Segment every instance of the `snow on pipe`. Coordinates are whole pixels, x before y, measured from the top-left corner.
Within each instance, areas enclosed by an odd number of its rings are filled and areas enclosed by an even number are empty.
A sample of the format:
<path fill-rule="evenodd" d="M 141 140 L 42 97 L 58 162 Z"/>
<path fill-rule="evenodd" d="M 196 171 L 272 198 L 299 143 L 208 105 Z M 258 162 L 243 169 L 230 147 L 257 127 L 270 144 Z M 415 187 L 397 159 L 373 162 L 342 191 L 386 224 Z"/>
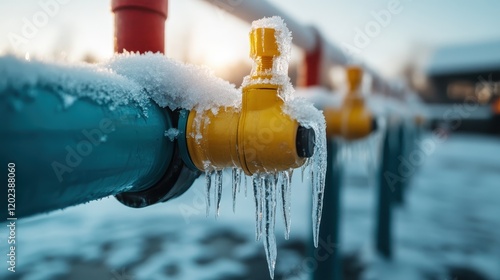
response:
<path fill-rule="evenodd" d="M 153 185 L 161 179 L 173 158 L 174 150 L 174 142 L 163 136 L 164 131 L 172 127 L 172 122 L 168 112 L 146 101 L 141 104 L 149 105 L 148 118 L 141 117 L 144 109 L 131 102 L 134 86 L 122 78 L 114 79 L 105 73 L 93 72 L 91 68 L 67 67 L 34 61 L 26 61 L 13 57 L 0 57 L 0 117 L 3 123 L 0 132 L 0 156 L 2 163 L 12 162 L 16 167 L 16 196 L 17 202 L 16 217 L 22 217 L 67 207 L 128 191 L 142 191 Z M 101 96 L 101 100 L 96 102 L 89 97 Z M 108 104 L 113 95 L 118 103 Z"/>

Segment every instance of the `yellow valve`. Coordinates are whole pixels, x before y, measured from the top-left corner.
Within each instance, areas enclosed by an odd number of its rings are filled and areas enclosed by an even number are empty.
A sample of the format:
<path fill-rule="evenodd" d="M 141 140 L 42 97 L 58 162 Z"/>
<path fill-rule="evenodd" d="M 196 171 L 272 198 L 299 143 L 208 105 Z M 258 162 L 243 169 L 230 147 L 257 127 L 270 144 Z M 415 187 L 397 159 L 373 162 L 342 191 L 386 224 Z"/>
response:
<path fill-rule="evenodd" d="M 327 136 L 340 136 L 348 140 L 353 140 L 365 137 L 376 129 L 376 123 L 369 109 L 366 107 L 364 99 L 360 92 L 361 83 L 362 81 L 363 71 L 360 67 L 354 66 L 349 66 L 347 70 L 348 93 L 345 98 L 341 107 L 342 108 L 325 108 L 323 111 L 327 125 L 326 130 Z"/>
<path fill-rule="evenodd" d="M 242 89 L 242 107 L 240 112 L 235 108 L 219 108 L 218 113 L 214 114 L 210 111 L 202 112 L 200 117 L 194 110 L 189 113 L 186 128 L 186 139 L 189 156 L 193 164 L 200 170 L 220 169 L 228 167 L 239 167 L 248 175 L 261 172 L 282 171 L 299 167 L 305 163 L 305 159 L 312 156 L 314 148 L 314 131 L 300 126 L 297 122 L 284 113 L 282 109 L 284 102 L 278 93 L 282 86 L 269 83 L 262 83 L 263 79 L 273 79 L 273 67 L 274 59 L 280 54 L 275 36 L 275 30 L 270 28 L 257 28 L 250 33 L 250 55 L 254 62 L 249 84 Z"/>

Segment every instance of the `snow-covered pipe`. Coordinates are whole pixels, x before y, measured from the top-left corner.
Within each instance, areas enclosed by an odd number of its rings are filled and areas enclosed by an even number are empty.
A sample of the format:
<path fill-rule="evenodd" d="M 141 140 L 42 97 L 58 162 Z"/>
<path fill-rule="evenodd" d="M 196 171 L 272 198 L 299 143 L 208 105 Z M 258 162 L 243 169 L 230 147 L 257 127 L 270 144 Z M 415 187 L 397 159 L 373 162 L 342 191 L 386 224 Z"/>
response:
<path fill-rule="evenodd" d="M 0 132 L 0 157 L 2 166 L 6 166 L 11 162 L 15 167 L 16 218 L 63 208 L 127 191 L 142 191 L 152 186 L 161 180 L 174 155 L 174 143 L 162 134 L 172 126 L 171 118 L 163 110 L 157 109 L 148 110 L 148 119 L 136 117 L 142 113 L 142 108 L 135 106 L 121 106 L 112 110 L 89 99 L 68 100 L 61 100 L 61 92 L 57 87 L 47 88 L 40 86 L 24 91 L 12 88 L 5 88 L 0 93 L 0 117 L 2 121 L 2 128 Z M 7 209 L 6 199 L 1 202 L 3 209 Z M 7 212 L 2 210 L 2 218 L 6 218 Z"/>

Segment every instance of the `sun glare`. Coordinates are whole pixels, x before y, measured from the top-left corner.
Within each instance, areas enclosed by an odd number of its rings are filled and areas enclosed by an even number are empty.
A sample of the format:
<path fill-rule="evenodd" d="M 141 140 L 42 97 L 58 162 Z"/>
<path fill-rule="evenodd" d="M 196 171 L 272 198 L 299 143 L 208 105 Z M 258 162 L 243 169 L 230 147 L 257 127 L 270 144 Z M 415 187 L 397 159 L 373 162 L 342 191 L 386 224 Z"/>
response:
<path fill-rule="evenodd" d="M 238 31 L 231 30 L 222 32 L 219 28 L 202 27 L 200 26 L 194 29 L 195 35 L 191 47 L 193 60 L 197 63 L 202 63 L 215 70 L 222 71 L 228 66 L 246 58 L 248 51 L 247 33 L 244 29 L 240 35 Z"/>

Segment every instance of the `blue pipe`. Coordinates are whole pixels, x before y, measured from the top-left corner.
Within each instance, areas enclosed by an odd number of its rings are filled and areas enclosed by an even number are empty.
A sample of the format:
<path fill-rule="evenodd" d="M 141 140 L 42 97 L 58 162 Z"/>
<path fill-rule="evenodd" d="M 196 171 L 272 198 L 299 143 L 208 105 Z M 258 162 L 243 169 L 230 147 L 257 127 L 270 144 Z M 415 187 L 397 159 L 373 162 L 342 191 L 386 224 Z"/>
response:
<path fill-rule="evenodd" d="M 120 201 L 135 207 L 140 207 L 151 204 L 150 198 L 145 199 L 143 194 L 152 195 L 147 191 L 155 186 L 155 195 L 163 195 L 154 201 L 164 201 L 168 197 L 164 195 L 175 187 L 175 194 L 169 194 L 168 198 L 178 195 L 190 186 L 199 173 L 186 171 L 176 158 L 176 141 L 164 136 L 165 131 L 173 127 L 172 112 L 149 103 L 148 117 L 142 116 L 142 109 L 136 105 L 119 106 L 113 110 L 104 105 L 100 105 L 87 98 L 77 99 L 69 108 L 63 108 L 59 93 L 54 89 L 39 88 L 30 88 L 29 95 L 10 88 L 4 89 L 0 94 L 0 117 L 2 124 L 0 131 L 0 155 L 3 178 L 7 178 L 7 163 L 15 163 L 15 217 L 22 217 L 75 205 L 112 195 L 122 194 Z M 7 199 L 2 199 L 0 203 L 2 218 L 7 218 Z M 125 193 L 139 198 L 128 204 Z M 169 180 L 165 180 L 166 173 L 174 167 L 175 171 L 170 176 Z M 170 185 L 156 186 L 162 180 Z M 180 182 L 174 186 L 175 180 L 180 178 Z M 157 194 L 159 188 L 163 194 Z"/>

